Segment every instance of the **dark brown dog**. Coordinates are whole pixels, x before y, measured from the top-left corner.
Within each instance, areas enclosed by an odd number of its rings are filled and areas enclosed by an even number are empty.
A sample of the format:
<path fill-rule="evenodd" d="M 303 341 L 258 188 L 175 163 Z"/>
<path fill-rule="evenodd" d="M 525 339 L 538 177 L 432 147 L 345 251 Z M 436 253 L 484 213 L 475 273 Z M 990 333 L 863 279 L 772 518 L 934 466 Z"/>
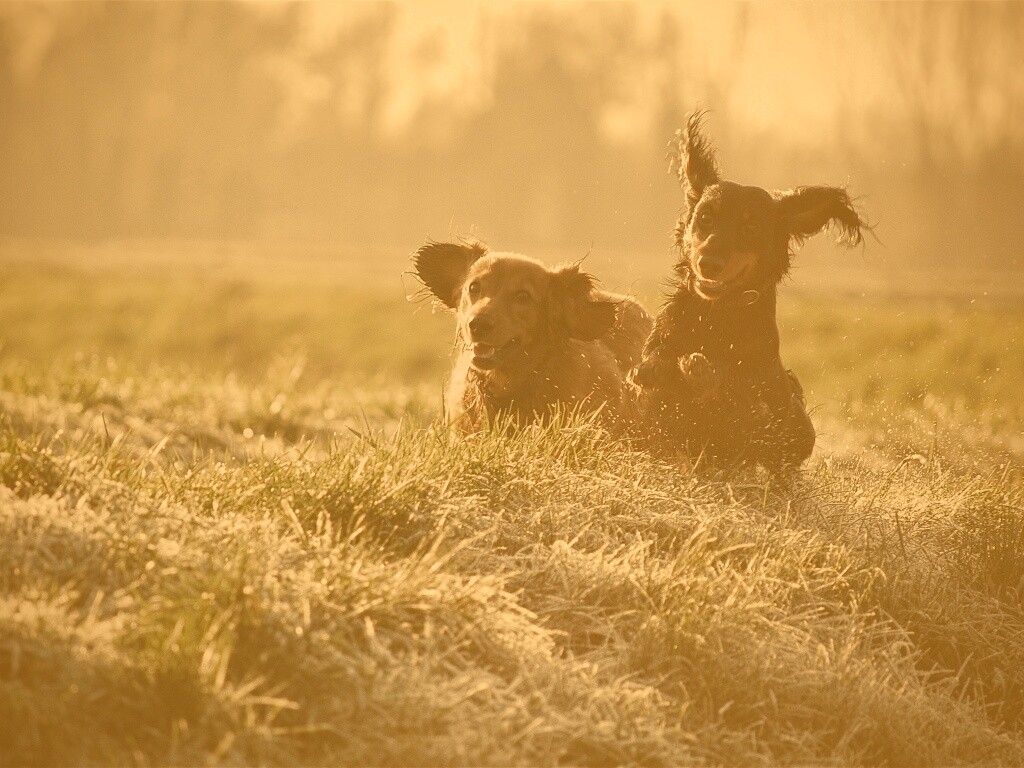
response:
<path fill-rule="evenodd" d="M 673 452 L 683 447 L 691 457 L 722 468 L 755 461 L 775 474 L 799 465 L 810 456 L 816 437 L 797 378 L 781 363 L 776 315 L 776 290 L 790 266 L 791 246 L 835 223 L 849 245 L 861 242 L 863 224 L 844 189 L 825 186 L 800 187 L 789 191 L 770 191 L 722 180 L 712 148 L 701 132 L 702 113 L 691 115 L 686 128 L 677 134 L 674 160 L 687 203 L 674 233 L 681 260 L 675 265 L 675 288 L 657 319 L 632 380 L 641 387 L 646 426 L 658 447 Z"/>
<path fill-rule="evenodd" d="M 547 415 L 555 406 L 587 411 L 600 409 L 603 422 L 623 429 L 638 415 L 632 389 L 625 386 L 626 373 L 639 362 L 641 350 L 654 322 L 645 310 L 632 298 L 596 291 L 593 277 L 575 265 L 552 270 L 535 260 L 512 253 L 489 253 L 481 243 L 427 243 L 413 257 L 415 271 L 429 291 L 445 305 L 458 312 L 457 357 L 445 399 L 449 419 L 466 429 L 477 429 L 503 413 L 522 424 Z"/>

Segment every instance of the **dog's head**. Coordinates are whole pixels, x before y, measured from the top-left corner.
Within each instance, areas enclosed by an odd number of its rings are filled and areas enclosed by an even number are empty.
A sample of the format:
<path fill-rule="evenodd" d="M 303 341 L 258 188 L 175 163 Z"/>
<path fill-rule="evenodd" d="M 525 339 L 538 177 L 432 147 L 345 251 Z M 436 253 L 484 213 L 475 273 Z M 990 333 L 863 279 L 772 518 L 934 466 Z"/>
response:
<path fill-rule="evenodd" d="M 594 279 L 575 265 L 551 270 L 534 259 L 511 253 L 489 253 L 484 245 L 475 242 L 457 243 L 429 242 L 413 255 L 414 269 L 428 290 L 444 304 L 458 312 L 459 338 L 473 352 L 472 365 L 481 370 L 513 370 L 540 359 L 543 349 L 570 338 L 589 341 L 599 339 L 612 327 L 616 316 L 615 302 L 596 297 L 593 289 Z"/>
<path fill-rule="evenodd" d="M 676 226 L 675 238 L 682 257 L 676 268 L 697 294 L 710 301 L 739 296 L 748 291 L 762 291 L 777 284 L 790 269 L 791 246 L 835 223 L 841 230 L 840 241 L 854 246 L 862 241 L 861 229 L 866 228 L 843 188 L 825 186 L 800 187 L 789 191 L 769 191 L 758 187 L 746 186 L 722 180 L 713 148 L 701 132 L 702 113 L 696 112 L 690 116 L 686 129 L 679 130 L 673 143 L 672 159 L 686 197 L 686 207 Z"/>

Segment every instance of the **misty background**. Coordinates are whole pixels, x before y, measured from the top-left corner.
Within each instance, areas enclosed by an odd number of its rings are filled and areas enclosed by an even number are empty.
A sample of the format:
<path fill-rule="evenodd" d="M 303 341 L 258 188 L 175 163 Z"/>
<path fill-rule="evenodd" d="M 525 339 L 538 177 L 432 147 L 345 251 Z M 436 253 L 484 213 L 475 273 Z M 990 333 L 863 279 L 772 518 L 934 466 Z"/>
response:
<path fill-rule="evenodd" d="M 127 3 L 0 3 L 0 236 L 94 241 L 140 238 L 337 243 L 349 249 L 405 254 L 425 239 L 474 234 L 505 250 L 638 251 L 664 258 L 682 197 L 666 167 L 666 144 L 695 104 L 704 105 L 726 178 L 770 188 L 819 183 L 848 185 L 883 244 L 868 242 L 866 258 L 926 268 L 1020 269 L 1024 199 L 1024 3 L 545 4 Z"/>

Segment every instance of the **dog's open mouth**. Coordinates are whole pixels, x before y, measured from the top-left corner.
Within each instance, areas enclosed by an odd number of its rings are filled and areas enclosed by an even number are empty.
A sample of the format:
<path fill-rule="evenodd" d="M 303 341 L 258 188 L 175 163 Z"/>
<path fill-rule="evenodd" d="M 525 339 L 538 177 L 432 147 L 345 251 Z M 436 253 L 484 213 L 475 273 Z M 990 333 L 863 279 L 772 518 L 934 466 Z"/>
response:
<path fill-rule="evenodd" d="M 508 342 L 500 347 L 484 343 L 475 342 L 471 346 L 473 354 L 472 364 L 476 367 L 484 369 L 489 369 L 495 367 L 504 353 L 517 341 L 513 338 Z"/>
<path fill-rule="evenodd" d="M 715 299 L 719 298 L 729 290 L 730 282 L 719 281 L 702 278 L 698 278 L 695 285 L 697 293 L 701 296 L 707 299 Z"/>
<path fill-rule="evenodd" d="M 745 265 L 732 274 L 721 280 L 708 279 L 697 273 L 694 286 L 697 294 L 708 300 L 717 300 L 729 294 L 736 293 L 740 294 L 744 293 L 743 285 L 746 281 L 744 279 L 748 272 L 748 267 Z"/>
<path fill-rule="evenodd" d="M 751 275 L 756 263 L 756 255 L 741 252 L 731 256 L 725 269 L 714 279 L 704 276 L 699 267 L 694 268 L 693 273 L 694 279 L 693 286 L 696 293 L 703 298 L 713 301 L 732 295 L 743 296 L 750 292 L 747 289 L 751 280 L 747 278 Z"/>

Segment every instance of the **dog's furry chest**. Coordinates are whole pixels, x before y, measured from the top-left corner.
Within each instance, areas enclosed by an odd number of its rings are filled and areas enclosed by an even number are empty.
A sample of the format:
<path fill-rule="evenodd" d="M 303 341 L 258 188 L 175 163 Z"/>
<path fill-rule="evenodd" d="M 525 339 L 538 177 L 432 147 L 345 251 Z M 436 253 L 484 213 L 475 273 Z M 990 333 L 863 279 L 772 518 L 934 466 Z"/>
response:
<path fill-rule="evenodd" d="M 652 429 L 666 445 L 681 443 L 713 460 L 732 461 L 749 453 L 771 423 L 782 420 L 792 401 L 792 385 L 779 356 L 773 296 L 759 306 L 731 307 L 711 304 L 690 295 L 674 296 L 658 321 L 657 337 L 645 361 L 653 373 L 645 383 L 647 416 Z M 698 354 L 706 358 L 704 374 L 696 380 L 681 371 L 682 362 Z"/>
<path fill-rule="evenodd" d="M 450 417 L 467 422 L 467 426 L 477 429 L 496 417 L 509 416 L 519 423 L 524 424 L 546 416 L 557 406 L 570 410 L 585 404 L 590 410 L 601 406 L 611 415 L 617 414 L 624 376 L 611 352 L 601 344 L 571 341 L 548 358 L 548 363 L 534 369 L 509 372 L 495 371 L 483 372 L 473 368 L 468 355 L 462 355 L 456 364 L 447 397 L 447 409 Z"/>
<path fill-rule="evenodd" d="M 774 297 L 767 297 L 756 305 L 736 307 L 714 305 L 691 295 L 680 297 L 668 308 L 668 352 L 677 359 L 695 353 L 704 354 L 725 382 L 740 387 L 759 387 L 765 384 L 765 379 L 775 376 L 779 358 L 779 341 L 774 309 Z"/>

